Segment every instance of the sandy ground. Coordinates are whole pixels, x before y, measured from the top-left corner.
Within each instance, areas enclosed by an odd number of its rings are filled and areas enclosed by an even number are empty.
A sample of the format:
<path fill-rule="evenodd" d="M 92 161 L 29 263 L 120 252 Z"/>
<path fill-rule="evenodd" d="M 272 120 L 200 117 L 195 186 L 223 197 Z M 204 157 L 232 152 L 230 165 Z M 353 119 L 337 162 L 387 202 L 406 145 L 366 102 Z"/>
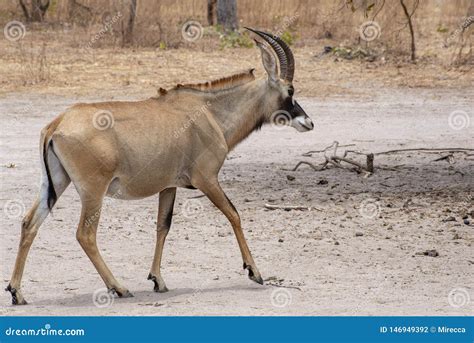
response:
<path fill-rule="evenodd" d="M 134 49 L 94 49 L 92 53 L 85 53 L 81 47 L 71 47 L 58 40 L 47 40 L 48 45 L 43 56 L 40 52 L 40 46 L 37 42 L 31 46 L 26 42 L 22 45 L 0 40 L 0 94 L 5 95 L 12 92 L 31 92 L 71 97 L 80 95 L 80 99 L 110 92 L 117 96 L 134 94 L 154 96 L 159 87 L 169 88 L 177 84 L 210 80 L 255 67 L 260 76 L 263 72 L 260 53 L 256 48 L 221 49 L 209 47 L 203 50 L 186 48 L 164 50 L 148 48 Z M 333 41 L 319 40 L 309 45 L 300 47 L 292 47 L 296 62 L 296 72 L 294 84 L 297 93 L 304 96 L 320 98 L 349 92 L 363 98 L 365 92 L 379 85 L 392 88 L 415 87 L 429 88 L 438 87 L 455 90 L 472 87 L 472 63 L 456 67 L 448 64 L 449 59 L 445 56 L 443 64 L 430 58 L 435 43 L 419 46 L 419 59 L 417 64 L 407 63 L 406 58 L 388 54 L 379 56 L 372 62 L 361 59 L 348 60 L 331 54 L 323 54 L 324 46 L 334 46 L 340 44 Z M 444 49 L 439 54 L 449 54 Z M 37 62 L 42 59 L 44 66 Z M 40 77 L 45 79 L 39 82 Z"/>
<path fill-rule="evenodd" d="M 115 275 L 136 297 L 125 299 L 111 298 L 102 293 L 104 285 L 74 237 L 80 211 L 79 197 L 71 185 L 61 198 L 53 213 L 43 224 L 31 250 L 24 277 L 23 290 L 29 306 L 11 307 L 9 293 L 0 293 L 0 313 L 7 315 L 472 315 L 474 295 L 473 203 L 474 197 L 474 163 L 471 156 L 455 154 L 453 163 L 434 161 L 440 154 L 408 153 L 376 157 L 376 166 L 398 167 L 394 170 L 379 169 L 369 179 L 348 170 L 334 169 L 316 172 L 306 167 L 294 172 L 284 171 L 302 160 L 320 162 L 323 156 L 301 157 L 305 151 L 327 147 L 335 140 L 369 152 L 418 147 L 473 147 L 472 88 L 446 89 L 408 89 L 380 87 L 357 90 L 365 97 L 357 97 L 347 94 L 337 97 L 302 99 L 301 103 L 317 125 L 313 132 L 301 134 L 290 128 L 279 129 L 268 127 L 254 134 L 231 153 L 220 174 L 223 187 L 240 212 L 249 245 L 263 277 L 268 280 L 264 286 L 252 283 L 241 269 L 241 259 L 236 241 L 224 216 L 205 198 L 199 197 L 200 191 L 179 190 L 172 229 L 166 243 L 162 273 L 170 291 L 164 294 L 153 293 L 151 282 L 146 280 L 154 251 L 157 196 L 132 202 L 107 199 L 102 216 L 98 240 L 105 259 Z M 0 98 L 2 141 L 0 159 L 2 182 L 0 205 L 3 209 L 0 231 L 1 281 L 7 286 L 13 265 L 20 233 L 20 213 L 34 201 L 39 179 L 38 141 L 40 129 L 53 117 L 78 99 L 68 96 L 10 93 Z M 455 110 L 465 111 L 472 122 L 457 131 L 447 123 L 449 114 Z M 315 207 L 310 211 L 266 210 L 265 203 Z M 440 254 L 436 257 L 422 255 L 431 248 Z M 79 101 L 107 100 L 88 97 Z M 466 215 L 470 224 L 462 223 Z"/>

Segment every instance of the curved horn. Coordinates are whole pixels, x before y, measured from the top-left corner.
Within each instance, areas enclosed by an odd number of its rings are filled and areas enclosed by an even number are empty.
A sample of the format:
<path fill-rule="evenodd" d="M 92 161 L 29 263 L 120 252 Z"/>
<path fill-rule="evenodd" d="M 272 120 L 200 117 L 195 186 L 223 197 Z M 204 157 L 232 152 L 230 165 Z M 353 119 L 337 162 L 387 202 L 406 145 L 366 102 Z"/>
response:
<path fill-rule="evenodd" d="M 286 54 L 287 64 L 287 72 L 285 77 L 284 75 L 284 79 L 289 81 L 290 82 L 294 81 L 293 80 L 294 73 L 295 67 L 295 63 L 294 56 L 290 48 L 280 37 L 264 32 L 260 31 L 263 34 L 274 39 L 281 47 L 285 53 Z"/>
<path fill-rule="evenodd" d="M 277 36 L 264 32 L 245 27 L 246 29 L 251 31 L 263 38 L 266 42 L 270 44 L 276 53 L 280 62 L 280 69 L 281 77 L 285 80 L 292 82 L 293 79 L 295 66 L 293 53 L 289 47 L 282 39 Z"/>

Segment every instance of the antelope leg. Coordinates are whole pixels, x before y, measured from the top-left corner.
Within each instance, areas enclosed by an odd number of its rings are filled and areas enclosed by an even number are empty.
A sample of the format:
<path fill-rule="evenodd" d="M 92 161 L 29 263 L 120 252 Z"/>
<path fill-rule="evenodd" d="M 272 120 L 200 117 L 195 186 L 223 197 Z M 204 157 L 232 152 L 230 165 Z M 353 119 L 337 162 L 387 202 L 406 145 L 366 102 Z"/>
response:
<path fill-rule="evenodd" d="M 161 275 L 161 262 L 165 240 L 171 226 L 175 198 L 176 192 L 176 188 L 168 188 L 159 193 L 159 205 L 157 225 L 157 238 L 155 252 L 151 270 L 147 278 L 155 283 L 154 290 L 156 292 L 167 292 L 168 290 L 164 281 Z"/>

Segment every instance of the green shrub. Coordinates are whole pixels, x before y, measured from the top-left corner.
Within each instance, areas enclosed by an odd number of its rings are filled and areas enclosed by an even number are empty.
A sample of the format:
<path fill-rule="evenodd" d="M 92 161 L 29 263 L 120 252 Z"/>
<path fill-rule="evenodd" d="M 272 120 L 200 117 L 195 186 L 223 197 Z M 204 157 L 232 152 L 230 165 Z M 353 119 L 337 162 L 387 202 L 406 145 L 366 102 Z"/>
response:
<path fill-rule="evenodd" d="M 254 46 L 253 40 L 245 33 L 241 33 L 237 31 L 232 31 L 230 32 L 224 33 L 220 32 L 220 47 L 223 48 L 234 48 L 238 47 L 251 48 Z"/>
<path fill-rule="evenodd" d="M 297 34 L 289 30 L 285 30 L 281 35 L 280 38 L 286 43 L 290 46 L 294 44 L 297 38 Z"/>

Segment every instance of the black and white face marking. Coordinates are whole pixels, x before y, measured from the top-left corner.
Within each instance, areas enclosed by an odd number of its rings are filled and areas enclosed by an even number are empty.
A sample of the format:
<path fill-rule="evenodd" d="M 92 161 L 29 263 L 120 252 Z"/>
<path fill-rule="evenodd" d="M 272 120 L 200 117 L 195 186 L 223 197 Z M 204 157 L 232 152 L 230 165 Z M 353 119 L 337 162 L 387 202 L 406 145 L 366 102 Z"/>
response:
<path fill-rule="evenodd" d="M 292 117 L 291 126 L 298 130 L 300 132 L 304 132 L 308 131 L 313 130 L 314 126 L 313 122 L 310 118 L 296 101 L 294 101 L 294 107 L 292 112 Z"/>
<path fill-rule="evenodd" d="M 309 117 L 302 108 L 296 101 L 294 98 L 294 89 L 291 84 L 288 88 L 288 97 L 284 100 L 282 105 L 282 109 L 288 113 L 290 117 L 289 125 L 291 126 L 300 132 L 304 132 L 312 130 L 315 126 Z"/>
<path fill-rule="evenodd" d="M 293 98 L 294 92 L 294 88 L 291 84 L 288 89 L 288 93 L 289 97 Z"/>

